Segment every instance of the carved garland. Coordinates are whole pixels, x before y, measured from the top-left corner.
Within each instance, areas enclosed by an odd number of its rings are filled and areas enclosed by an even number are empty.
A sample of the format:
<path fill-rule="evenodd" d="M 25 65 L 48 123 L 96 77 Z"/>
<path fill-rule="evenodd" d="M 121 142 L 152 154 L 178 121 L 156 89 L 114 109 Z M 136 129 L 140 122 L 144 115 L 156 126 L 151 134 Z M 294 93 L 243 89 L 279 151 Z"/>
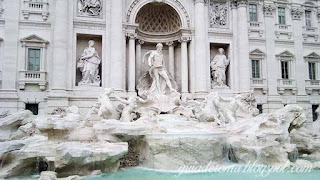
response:
<path fill-rule="evenodd" d="M 263 9 L 266 16 L 272 16 L 274 11 L 276 10 L 276 9 L 275 5 L 271 4 L 264 4 Z"/>
<path fill-rule="evenodd" d="M 178 7 L 181 9 L 185 16 L 187 21 L 187 26 L 190 27 L 190 18 L 187 12 L 187 11 L 181 3 L 181 2 L 178 1 L 180 0 L 172 0 L 176 5 Z M 132 11 L 134 8 L 141 0 L 134 0 L 129 7 L 128 12 L 127 10 L 127 15 L 126 19 L 128 23 L 131 16 Z"/>
<path fill-rule="evenodd" d="M 293 7 L 291 10 L 291 14 L 293 19 L 300 20 L 303 13 L 303 12 L 302 8 L 297 7 Z"/>

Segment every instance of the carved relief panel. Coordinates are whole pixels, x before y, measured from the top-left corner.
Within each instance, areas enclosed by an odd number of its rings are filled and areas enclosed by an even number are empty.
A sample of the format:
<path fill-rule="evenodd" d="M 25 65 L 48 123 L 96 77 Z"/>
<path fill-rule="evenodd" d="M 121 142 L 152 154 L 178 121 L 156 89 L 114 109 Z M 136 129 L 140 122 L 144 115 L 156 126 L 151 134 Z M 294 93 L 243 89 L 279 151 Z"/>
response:
<path fill-rule="evenodd" d="M 102 15 L 102 0 L 77 0 L 77 10 L 78 16 L 91 17 L 101 17 Z"/>
<path fill-rule="evenodd" d="M 210 0 L 209 5 L 209 22 L 210 28 L 227 28 L 228 26 L 228 7 L 227 2 L 222 2 L 220 1 L 218 2 L 214 0 Z"/>

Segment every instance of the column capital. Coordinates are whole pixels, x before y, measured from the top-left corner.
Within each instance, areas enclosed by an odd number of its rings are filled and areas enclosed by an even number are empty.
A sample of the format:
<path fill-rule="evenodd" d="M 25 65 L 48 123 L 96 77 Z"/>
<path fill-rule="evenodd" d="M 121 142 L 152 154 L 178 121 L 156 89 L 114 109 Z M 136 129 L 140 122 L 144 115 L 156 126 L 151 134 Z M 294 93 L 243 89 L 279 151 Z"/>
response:
<path fill-rule="evenodd" d="M 136 39 L 137 35 L 137 33 L 126 33 L 126 36 L 130 39 Z"/>
<path fill-rule="evenodd" d="M 174 46 L 175 45 L 174 41 L 171 41 L 164 43 L 168 46 Z"/>
<path fill-rule="evenodd" d="M 192 38 L 187 36 L 183 36 L 178 40 L 180 43 L 185 42 L 189 42 L 191 39 Z"/>
<path fill-rule="evenodd" d="M 140 39 L 138 40 L 138 44 L 142 45 L 143 44 L 146 42 Z"/>
<path fill-rule="evenodd" d="M 303 13 L 303 9 L 300 7 L 292 7 L 291 10 L 291 15 L 293 20 L 301 20 L 301 18 Z"/>
<path fill-rule="evenodd" d="M 263 6 L 264 15 L 266 16 L 273 17 L 273 13 L 275 12 L 276 8 L 277 7 L 273 4 L 269 3 L 265 3 Z"/>
<path fill-rule="evenodd" d="M 194 4 L 201 3 L 208 3 L 209 0 L 194 0 Z"/>
<path fill-rule="evenodd" d="M 232 8 L 236 8 L 242 6 L 247 6 L 248 4 L 248 0 L 231 0 L 231 6 Z"/>

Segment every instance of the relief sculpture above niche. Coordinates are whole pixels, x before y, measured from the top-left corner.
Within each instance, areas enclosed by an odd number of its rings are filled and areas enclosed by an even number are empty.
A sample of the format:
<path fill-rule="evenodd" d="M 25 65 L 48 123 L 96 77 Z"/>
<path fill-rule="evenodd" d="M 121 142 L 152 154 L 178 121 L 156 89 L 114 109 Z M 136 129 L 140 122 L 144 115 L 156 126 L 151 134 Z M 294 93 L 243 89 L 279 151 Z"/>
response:
<path fill-rule="evenodd" d="M 97 17 L 101 17 L 102 4 L 102 0 L 78 0 L 78 15 L 80 16 Z"/>
<path fill-rule="evenodd" d="M 210 4 L 209 11 L 210 23 L 209 21 L 210 28 L 227 28 L 228 26 L 228 7 L 226 2 L 218 2 L 211 0 L 210 0 Z"/>

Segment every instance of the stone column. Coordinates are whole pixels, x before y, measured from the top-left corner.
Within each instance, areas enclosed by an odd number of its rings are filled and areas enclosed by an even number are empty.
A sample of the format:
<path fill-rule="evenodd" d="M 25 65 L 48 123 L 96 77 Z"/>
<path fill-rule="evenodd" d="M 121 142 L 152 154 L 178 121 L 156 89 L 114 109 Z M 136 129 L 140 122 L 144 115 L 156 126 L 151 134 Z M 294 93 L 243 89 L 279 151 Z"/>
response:
<path fill-rule="evenodd" d="M 69 19 L 68 15 L 69 13 L 68 4 L 69 3 L 64 0 L 56 0 L 55 3 L 55 14 L 53 36 L 53 56 L 52 83 L 51 89 L 54 90 L 59 90 L 66 91 L 67 84 L 66 81 L 66 64 L 68 60 L 68 33 L 65 31 L 69 29 L 68 23 Z"/>
<path fill-rule="evenodd" d="M 278 77 L 278 73 L 276 73 L 279 68 L 278 65 L 279 64 L 277 61 L 275 51 L 275 21 L 274 16 L 276 8 L 274 4 L 264 4 L 265 27 L 266 39 L 266 55 L 267 59 L 264 59 L 268 62 L 266 64 L 269 70 L 268 72 L 264 72 L 262 73 L 267 73 L 268 94 L 271 96 L 276 96 L 278 95 L 277 88 L 278 85 L 277 81 Z"/>
<path fill-rule="evenodd" d="M 174 42 L 172 41 L 168 42 L 165 44 L 169 46 L 169 72 L 173 79 L 175 79 L 175 75 L 174 68 L 175 70 L 174 65 Z"/>
<path fill-rule="evenodd" d="M 136 62 L 135 45 L 135 41 L 137 34 L 135 33 L 129 33 L 127 35 L 129 39 L 129 44 L 128 67 L 128 91 L 131 92 L 135 92 L 135 68 Z"/>
<path fill-rule="evenodd" d="M 207 24 L 205 13 L 205 6 L 206 0 L 194 0 L 195 10 L 195 56 L 196 68 L 195 72 L 196 78 L 196 87 L 195 89 L 197 93 L 206 92 L 208 91 L 208 87 L 207 83 L 210 76 L 207 69 L 211 68 L 208 65 L 209 60 L 207 57 L 207 47 L 208 41 L 206 38 L 206 34 L 208 33 L 206 30 L 206 22 Z"/>
<path fill-rule="evenodd" d="M 231 3 L 232 15 L 233 39 L 232 44 L 230 49 L 232 49 L 232 57 L 230 63 L 230 72 L 231 78 L 229 78 L 230 80 L 230 88 L 235 92 L 239 92 L 239 80 L 238 61 L 238 29 L 237 8 L 237 3 L 233 2 Z"/>
<path fill-rule="evenodd" d="M 240 92 L 245 92 L 250 90 L 250 68 L 249 49 L 248 30 L 247 21 L 248 23 L 247 16 L 247 7 L 248 1 L 246 0 L 238 0 L 237 4 L 238 8 L 237 16 L 238 18 L 238 56 L 239 80 L 240 86 L 239 88 Z"/>
<path fill-rule="evenodd" d="M 139 77 L 137 78 L 136 79 L 136 84 L 138 83 L 139 79 L 142 75 L 141 70 L 142 57 L 141 50 L 141 45 L 145 43 L 143 42 L 145 41 L 139 40 L 138 41 L 136 44 L 136 77 Z"/>
<path fill-rule="evenodd" d="M 19 99 L 16 88 L 17 80 L 17 71 L 18 71 L 17 67 L 19 56 L 18 58 L 19 28 L 19 7 L 20 1 L 5 1 L 0 3 L 4 3 L 5 10 L 0 7 L 0 17 L 6 19 L 5 25 L 3 25 L 3 42 L 1 42 L 2 39 L 0 38 L 0 42 L 3 47 L 3 55 L 0 61 L 1 65 L 2 83 L 2 88 L 0 92 L 0 107 L 1 111 L 9 110 L 11 112 L 18 111 L 16 110 L 24 108 L 24 103 L 19 104 L 18 99 Z M 1 16 L 3 10 L 5 13 Z M 21 59 L 21 61 L 25 61 L 25 59 Z"/>
<path fill-rule="evenodd" d="M 116 90 L 124 91 L 123 90 L 123 84 L 124 76 L 123 72 L 124 68 L 123 51 L 123 42 L 122 42 L 124 34 L 123 35 L 122 18 L 122 0 L 115 0 L 111 1 L 111 20 L 110 24 L 111 28 L 110 35 L 110 42 L 112 42 L 110 55 L 110 86 Z"/>
<path fill-rule="evenodd" d="M 189 40 L 189 38 L 187 37 L 181 37 L 180 41 L 181 43 L 181 93 L 188 93 L 189 84 L 188 81 L 188 56 L 187 43 Z"/>
<path fill-rule="evenodd" d="M 3 28 L 4 28 L 4 49 L 3 53 L 4 53 L 3 59 L 1 59 L 2 67 L 1 72 L 2 70 L 2 89 L 5 90 L 12 91 L 16 91 L 17 73 L 18 50 L 19 34 L 19 10 L 16 8 L 20 6 L 18 1 L 5 1 L 5 14 L 6 22 Z M 25 61 L 25 59 L 22 60 Z M 21 52 L 24 53 L 26 52 Z"/>
<path fill-rule="evenodd" d="M 189 68 L 188 68 L 190 72 L 189 73 L 190 92 L 193 93 L 195 93 L 195 86 L 196 82 L 195 71 L 195 67 L 194 69 L 196 62 L 195 63 L 194 50 L 194 41 L 191 40 L 189 43 Z M 191 38 L 194 39 L 194 37 Z"/>
<path fill-rule="evenodd" d="M 306 66 L 306 65 L 305 61 L 303 57 L 303 44 L 302 27 L 302 23 L 301 19 L 303 15 L 303 9 L 300 7 L 292 7 L 291 12 L 293 23 L 293 34 L 294 38 L 295 60 L 294 58 L 295 64 L 295 72 L 294 76 L 293 76 L 289 78 L 296 79 L 296 83 L 298 92 L 297 95 L 306 95 L 305 84 L 305 80 L 307 79 L 305 75 L 305 68 L 302 68 Z"/>

